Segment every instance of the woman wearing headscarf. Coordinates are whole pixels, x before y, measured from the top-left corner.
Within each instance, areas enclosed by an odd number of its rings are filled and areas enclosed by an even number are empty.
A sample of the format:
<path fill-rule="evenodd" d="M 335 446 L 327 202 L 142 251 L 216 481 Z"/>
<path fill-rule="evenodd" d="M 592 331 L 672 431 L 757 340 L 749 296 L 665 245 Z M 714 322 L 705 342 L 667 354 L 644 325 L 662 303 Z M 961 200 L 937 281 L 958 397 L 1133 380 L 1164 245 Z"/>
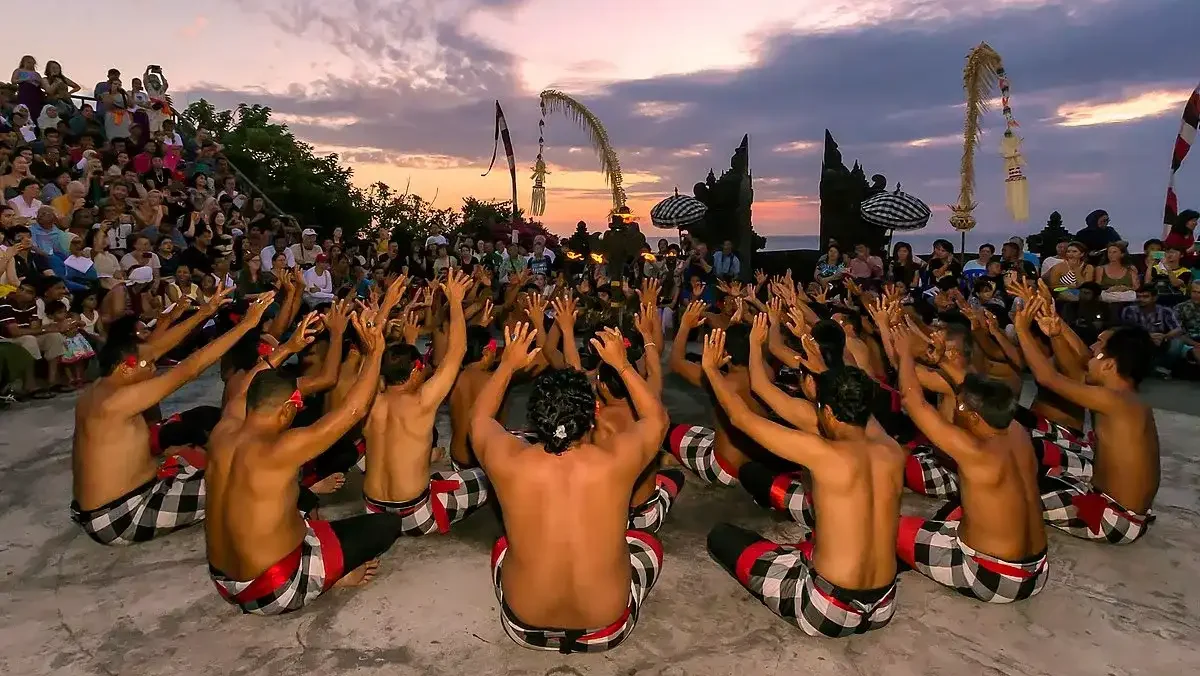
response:
<path fill-rule="evenodd" d="M 37 120 L 37 128 L 44 134 L 46 130 L 51 130 L 56 129 L 58 124 L 61 120 L 58 110 L 55 105 L 47 103 L 43 106 L 40 114 Z"/>
<path fill-rule="evenodd" d="M 1076 234 L 1076 240 L 1087 247 L 1088 255 L 1097 262 L 1102 261 L 1109 245 L 1121 241 L 1121 236 L 1110 224 L 1109 214 L 1105 210 L 1099 209 L 1090 213 L 1085 220 L 1086 226 Z"/>

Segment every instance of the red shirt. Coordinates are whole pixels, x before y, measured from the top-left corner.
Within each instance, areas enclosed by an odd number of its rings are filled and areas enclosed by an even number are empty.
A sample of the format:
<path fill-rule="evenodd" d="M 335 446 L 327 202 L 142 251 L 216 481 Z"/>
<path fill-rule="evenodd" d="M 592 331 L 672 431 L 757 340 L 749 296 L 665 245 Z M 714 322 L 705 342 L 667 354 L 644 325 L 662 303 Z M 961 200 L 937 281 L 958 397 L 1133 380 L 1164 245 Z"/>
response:
<path fill-rule="evenodd" d="M 1186 235 L 1182 235 L 1172 232 L 1167 237 L 1164 243 L 1164 248 L 1181 247 L 1186 251 L 1180 260 L 1184 267 L 1195 267 L 1199 258 L 1197 253 L 1194 248 L 1195 234 L 1189 231 Z"/>

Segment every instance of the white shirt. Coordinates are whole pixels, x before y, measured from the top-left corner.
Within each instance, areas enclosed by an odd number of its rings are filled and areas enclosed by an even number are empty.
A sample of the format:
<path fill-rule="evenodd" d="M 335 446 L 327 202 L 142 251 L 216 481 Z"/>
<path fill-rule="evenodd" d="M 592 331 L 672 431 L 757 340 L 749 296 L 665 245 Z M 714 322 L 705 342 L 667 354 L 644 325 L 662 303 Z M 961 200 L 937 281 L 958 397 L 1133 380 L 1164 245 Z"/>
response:
<path fill-rule="evenodd" d="M 306 292 L 311 293 L 321 293 L 332 294 L 333 288 L 331 275 L 328 269 L 322 274 L 317 273 L 315 267 L 304 270 L 303 276 L 306 286 Z M 317 288 L 317 292 L 312 291 L 313 286 Z"/>
<path fill-rule="evenodd" d="M 120 263 L 122 269 L 127 272 L 132 268 L 144 265 L 137 260 L 132 252 L 126 254 L 121 258 Z M 161 263 L 156 253 L 150 252 L 150 261 L 149 266 L 156 275 L 161 267 Z"/>
<path fill-rule="evenodd" d="M 1040 276 L 1046 276 L 1052 268 L 1064 261 L 1061 259 L 1056 256 L 1048 256 L 1042 263 L 1040 271 Z"/>
<path fill-rule="evenodd" d="M 21 196 L 17 196 L 8 201 L 8 205 L 14 209 L 19 217 L 36 219 L 38 212 L 44 204 L 35 198 L 30 205 L 26 205 L 25 201 Z"/>
<path fill-rule="evenodd" d="M 261 250 L 260 257 L 265 269 L 269 269 L 272 265 L 274 257 L 277 253 L 273 245 L 268 245 Z M 291 248 L 286 246 L 283 251 L 285 258 L 285 266 L 289 268 L 296 268 L 296 260 Z"/>
<path fill-rule="evenodd" d="M 178 133 L 174 133 L 170 135 L 164 134 L 162 141 L 164 146 L 183 146 L 183 142 L 180 135 Z"/>

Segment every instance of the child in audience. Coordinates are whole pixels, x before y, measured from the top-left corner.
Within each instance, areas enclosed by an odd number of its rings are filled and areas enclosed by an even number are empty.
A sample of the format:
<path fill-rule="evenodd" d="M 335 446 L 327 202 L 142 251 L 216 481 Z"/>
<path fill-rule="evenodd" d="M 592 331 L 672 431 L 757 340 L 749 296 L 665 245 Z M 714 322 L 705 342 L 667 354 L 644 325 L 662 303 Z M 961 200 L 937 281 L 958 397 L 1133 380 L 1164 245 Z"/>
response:
<path fill-rule="evenodd" d="M 85 375 L 88 363 L 95 355 L 94 348 L 80 329 L 81 323 L 79 316 L 73 313 L 62 303 L 55 303 L 47 309 L 49 318 L 61 328 L 64 341 L 64 352 L 59 361 L 66 378 L 72 387 L 77 389 L 85 383 Z"/>

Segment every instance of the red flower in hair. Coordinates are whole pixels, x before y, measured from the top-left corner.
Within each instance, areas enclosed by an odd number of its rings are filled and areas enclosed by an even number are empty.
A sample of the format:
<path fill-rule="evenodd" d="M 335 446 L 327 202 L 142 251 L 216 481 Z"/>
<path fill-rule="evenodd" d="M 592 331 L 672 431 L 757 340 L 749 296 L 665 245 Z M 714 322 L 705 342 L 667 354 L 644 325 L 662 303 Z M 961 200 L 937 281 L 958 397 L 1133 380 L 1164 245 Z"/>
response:
<path fill-rule="evenodd" d="M 238 313 L 230 313 L 228 316 L 231 322 L 237 323 L 242 319 L 242 315 Z"/>
<path fill-rule="evenodd" d="M 263 357 L 267 357 L 273 353 L 273 347 L 269 344 L 265 342 L 259 342 L 257 348 L 257 352 L 258 356 Z"/>
<path fill-rule="evenodd" d="M 422 359 L 418 358 L 413 362 L 412 369 L 415 371 L 424 369 L 424 363 Z"/>
<path fill-rule="evenodd" d="M 124 365 L 130 368 L 136 368 L 138 364 L 138 357 L 135 355 L 130 355 L 123 360 Z"/>
<path fill-rule="evenodd" d="M 497 342 L 494 338 L 489 340 L 485 347 L 485 350 L 490 351 L 495 351 L 499 348 Z"/>
<path fill-rule="evenodd" d="M 303 397 L 299 389 L 296 389 L 292 394 L 287 401 L 287 403 L 292 404 L 299 410 L 303 410 L 305 407 Z"/>
<path fill-rule="evenodd" d="M 631 341 L 626 337 L 627 338 L 623 338 L 623 347 L 627 349 L 631 347 Z"/>

